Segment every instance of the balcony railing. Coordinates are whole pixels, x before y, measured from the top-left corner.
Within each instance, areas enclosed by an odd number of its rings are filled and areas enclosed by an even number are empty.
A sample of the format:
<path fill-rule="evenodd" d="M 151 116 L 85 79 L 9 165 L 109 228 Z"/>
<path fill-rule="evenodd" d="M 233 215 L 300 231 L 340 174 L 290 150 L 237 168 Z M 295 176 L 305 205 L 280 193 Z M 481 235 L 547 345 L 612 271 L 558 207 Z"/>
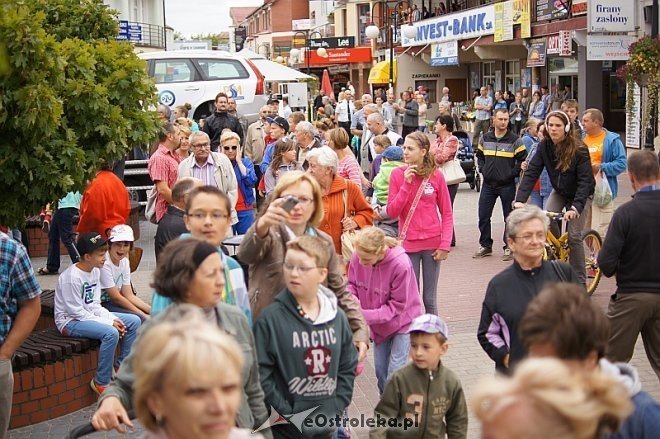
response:
<path fill-rule="evenodd" d="M 163 26 L 146 23 L 123 21 L 119 20 L 120 29 L 117 40 L 128 41 L 138 46 L 143 46 L 155 48 L 165 48 L 165 31 Z"/>

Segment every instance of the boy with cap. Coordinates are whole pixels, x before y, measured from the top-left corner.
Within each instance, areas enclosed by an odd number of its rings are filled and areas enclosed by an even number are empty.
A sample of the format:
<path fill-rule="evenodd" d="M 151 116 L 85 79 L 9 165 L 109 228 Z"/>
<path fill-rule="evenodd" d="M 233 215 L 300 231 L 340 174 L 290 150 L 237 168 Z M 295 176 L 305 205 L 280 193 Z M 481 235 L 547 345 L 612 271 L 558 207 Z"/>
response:
<path fill-rule="evenodd" d="M 387 236 L 398 237 L 398 220 L 388 218 L 386 210 L 386 206 L 388 197 L 390 176 L 393 170 L 398 167 L 404 165 L 403 161 L 403 149 L 398 146 L 389 146 L 381 153 L 382 160 L 378 171 L 372 181 L 373 193 L 371 203 L 374 210 L 374 225 L 382 229 Z"/>
<path fill-rule="evenodd" d="M 375 427 L 371 429 L 370 438 L 445 438 L 445 434 L 450 439 L 467 438 L 468 415 L 465 397 L 460 381 L 454 373 L 442 365 L 441 358 L 447 352 L 448 327 L 440 317 L 428 313 L 416 318 L 409 327 L 411 348 L 410 353 L 413 362 L 395 372 L 387 383 L 382 397 L 375 409 Z"/>
<path fill-rule="evenodd" d="M 123 360 L 129 353 L 141 323 L 139 317 L 133 314 L 113 313 L 101 306 L 100 274 L 104 264 L 108 248 L 107 243 L 97 232 L 81 234 L 76 245 L 81 260 L 67 268 L 59 277 L 55 292 L 55 323 L 59 331 L 66 336 L 96 339 L 101 341 L 99 352 L 97 373 L 90 383 L 93 391 L 100 395 L 110 382 L 113 366 L 116 371 Z M 116 362 L 114 359 L 115 350 L 121 338 L 121 348 Z"/>

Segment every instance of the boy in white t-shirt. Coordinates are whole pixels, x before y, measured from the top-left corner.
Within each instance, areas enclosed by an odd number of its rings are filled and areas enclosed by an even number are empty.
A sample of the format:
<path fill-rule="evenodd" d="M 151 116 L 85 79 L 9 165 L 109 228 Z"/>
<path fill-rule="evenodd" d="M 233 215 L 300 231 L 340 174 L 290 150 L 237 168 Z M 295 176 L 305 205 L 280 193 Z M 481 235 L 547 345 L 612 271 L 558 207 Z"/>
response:
<path fill-rule="evenodd" d="M 128 354 L 137 335 L 137 331 L 141 324 L 139 317 L 132 314 L 112 313 L 100 305 L 100 271 L 104 264 L 106 252 L 108 247 L 106 241 L 96 232 L 81 234 L 76 245 L 81 260 L 67 269 L 59 276 L 55 294 L 55 323 L 59 331 L 66 336 L 96 339 L 101 341 L 99 353 L 97 372 L 90 384 L 93 391 L 100 395 L 110 382 L 113 368 L 118 369 L 122 361 Z M 116 348 L 121 343 L 120 352 L 116 362 L 114 358 Z"/>
<path fill-rule="evenodd" d="M 150 306 L 135 295 L 131 282 L 130 265 L 128 256 L 133 246 L 134 238 L 132 227 L 124 224 L 114 226 L 111 230 L 108 241 L 109 249 L 106 255 L 106 259 L 100 274 L 101 302 L 102 306 L 112 312 L 135 314 L 144 322 L 150 313 Z"/>

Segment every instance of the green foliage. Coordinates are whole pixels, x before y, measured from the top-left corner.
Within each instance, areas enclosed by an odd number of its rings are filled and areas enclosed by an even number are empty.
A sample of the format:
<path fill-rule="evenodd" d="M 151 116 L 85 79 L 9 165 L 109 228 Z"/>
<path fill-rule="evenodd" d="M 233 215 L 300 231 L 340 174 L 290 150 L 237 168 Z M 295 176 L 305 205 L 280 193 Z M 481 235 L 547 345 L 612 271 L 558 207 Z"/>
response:
<path fill-rule="evenodd" d="M 118 27 L 114 15 L 100 0 L 23 0 L 9 4 L 0 1 L 0 42 L 0 56 L 4 51 L 8 72 L 3 73 L 0 61 L 0 176 L 0 224 L 21 225 L 27 215 L 33 214 L 49 201 L 55 201 L 71 190 L 83 190 L 87 180 L 93 177 L 102 163 L 122 158 L 133 146 L 148 144 L 156 137 L 159 126 L 155 111 L 144 111 L 156 105 L 156 89 L 146 73 L 144 62 L 134 54 L 132 44 L 116 41 Z"/>

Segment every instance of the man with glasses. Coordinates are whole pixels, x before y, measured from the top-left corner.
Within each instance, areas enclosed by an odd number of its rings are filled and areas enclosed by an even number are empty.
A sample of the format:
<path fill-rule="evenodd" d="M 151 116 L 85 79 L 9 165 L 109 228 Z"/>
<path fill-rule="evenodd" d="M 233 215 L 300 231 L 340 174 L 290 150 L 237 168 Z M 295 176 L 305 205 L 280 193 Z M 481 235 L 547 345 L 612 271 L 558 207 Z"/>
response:
<path fill-rule="evenodd" d="M 171 190 L 178 178 L 179 155 L 175 151 L 181 146 L 181 138 L 179 127 L 167 121 L 159 138 L 159 145 L 157 149 L 151 156 L 149 160 L 148 167 L 149 176 L 154 183 L 157 192 L 156 203 L 156 222 L 159 222 L 166 213 L 168 206 L 172 204 Z M 97 231 L 103 236 L 105 236 L 105 230 Z M 82 218 L 83 209 L 81 205 L 81 216 Z"/>
<path fill-rule="evenodd" d="M 223 130 L 227 128 L 234 132 L 236 132 L 242 140 L 243 138 L 243 130 L 238 118 L 233 116 L 229 112 L 229 98 L 225 93 L 221 92 L 216 95 L 215 105 L 217 110 L 212 115 L 206 118 L 202 131 L 209 135 L 211 142 L 211 151 L 217 152 L 218 146 L 220 142 L 220 138 Z"/>
<path fill-rule="evenodd" d="M 192 177 L 202 181 L 203 186 L 213 186 L 226 193 L 230 200 L 232 208 L 231 215 L 231 223 L 236 224 L 238 220 L 235 208 L 238 196 L 237 192 L 238 190 L 237 182 L 232 165 L 229 159 L 226 155 L 219 152 L 212 152 L 210 149 L 211 142 L 209 136 L 205 132 L 199 131 L 191 134 L 189 140 L 193 154 L 189 157 L 181 162 L 178 169 L 179 178 Z"/>
<path fill-rule="evenodd" d="M 255 201 L 254 188 L 258 180 L 255 172 L 255 168 L 252 162 L 248 158 L 242 157 L 242 149 L 239 144 L 240 139 L 236 133 L 230 132 L 225 132 L 221 137 L 221 145 L 223 152 L 229 159 L 232 165 L 238 185 L 237 196 L 237 200 L 235 208 L 238 218 L 238 222 L 232 226 L 234 234 L 241 235 L 245 234 L 254 221 L 254 209 Z"/>

